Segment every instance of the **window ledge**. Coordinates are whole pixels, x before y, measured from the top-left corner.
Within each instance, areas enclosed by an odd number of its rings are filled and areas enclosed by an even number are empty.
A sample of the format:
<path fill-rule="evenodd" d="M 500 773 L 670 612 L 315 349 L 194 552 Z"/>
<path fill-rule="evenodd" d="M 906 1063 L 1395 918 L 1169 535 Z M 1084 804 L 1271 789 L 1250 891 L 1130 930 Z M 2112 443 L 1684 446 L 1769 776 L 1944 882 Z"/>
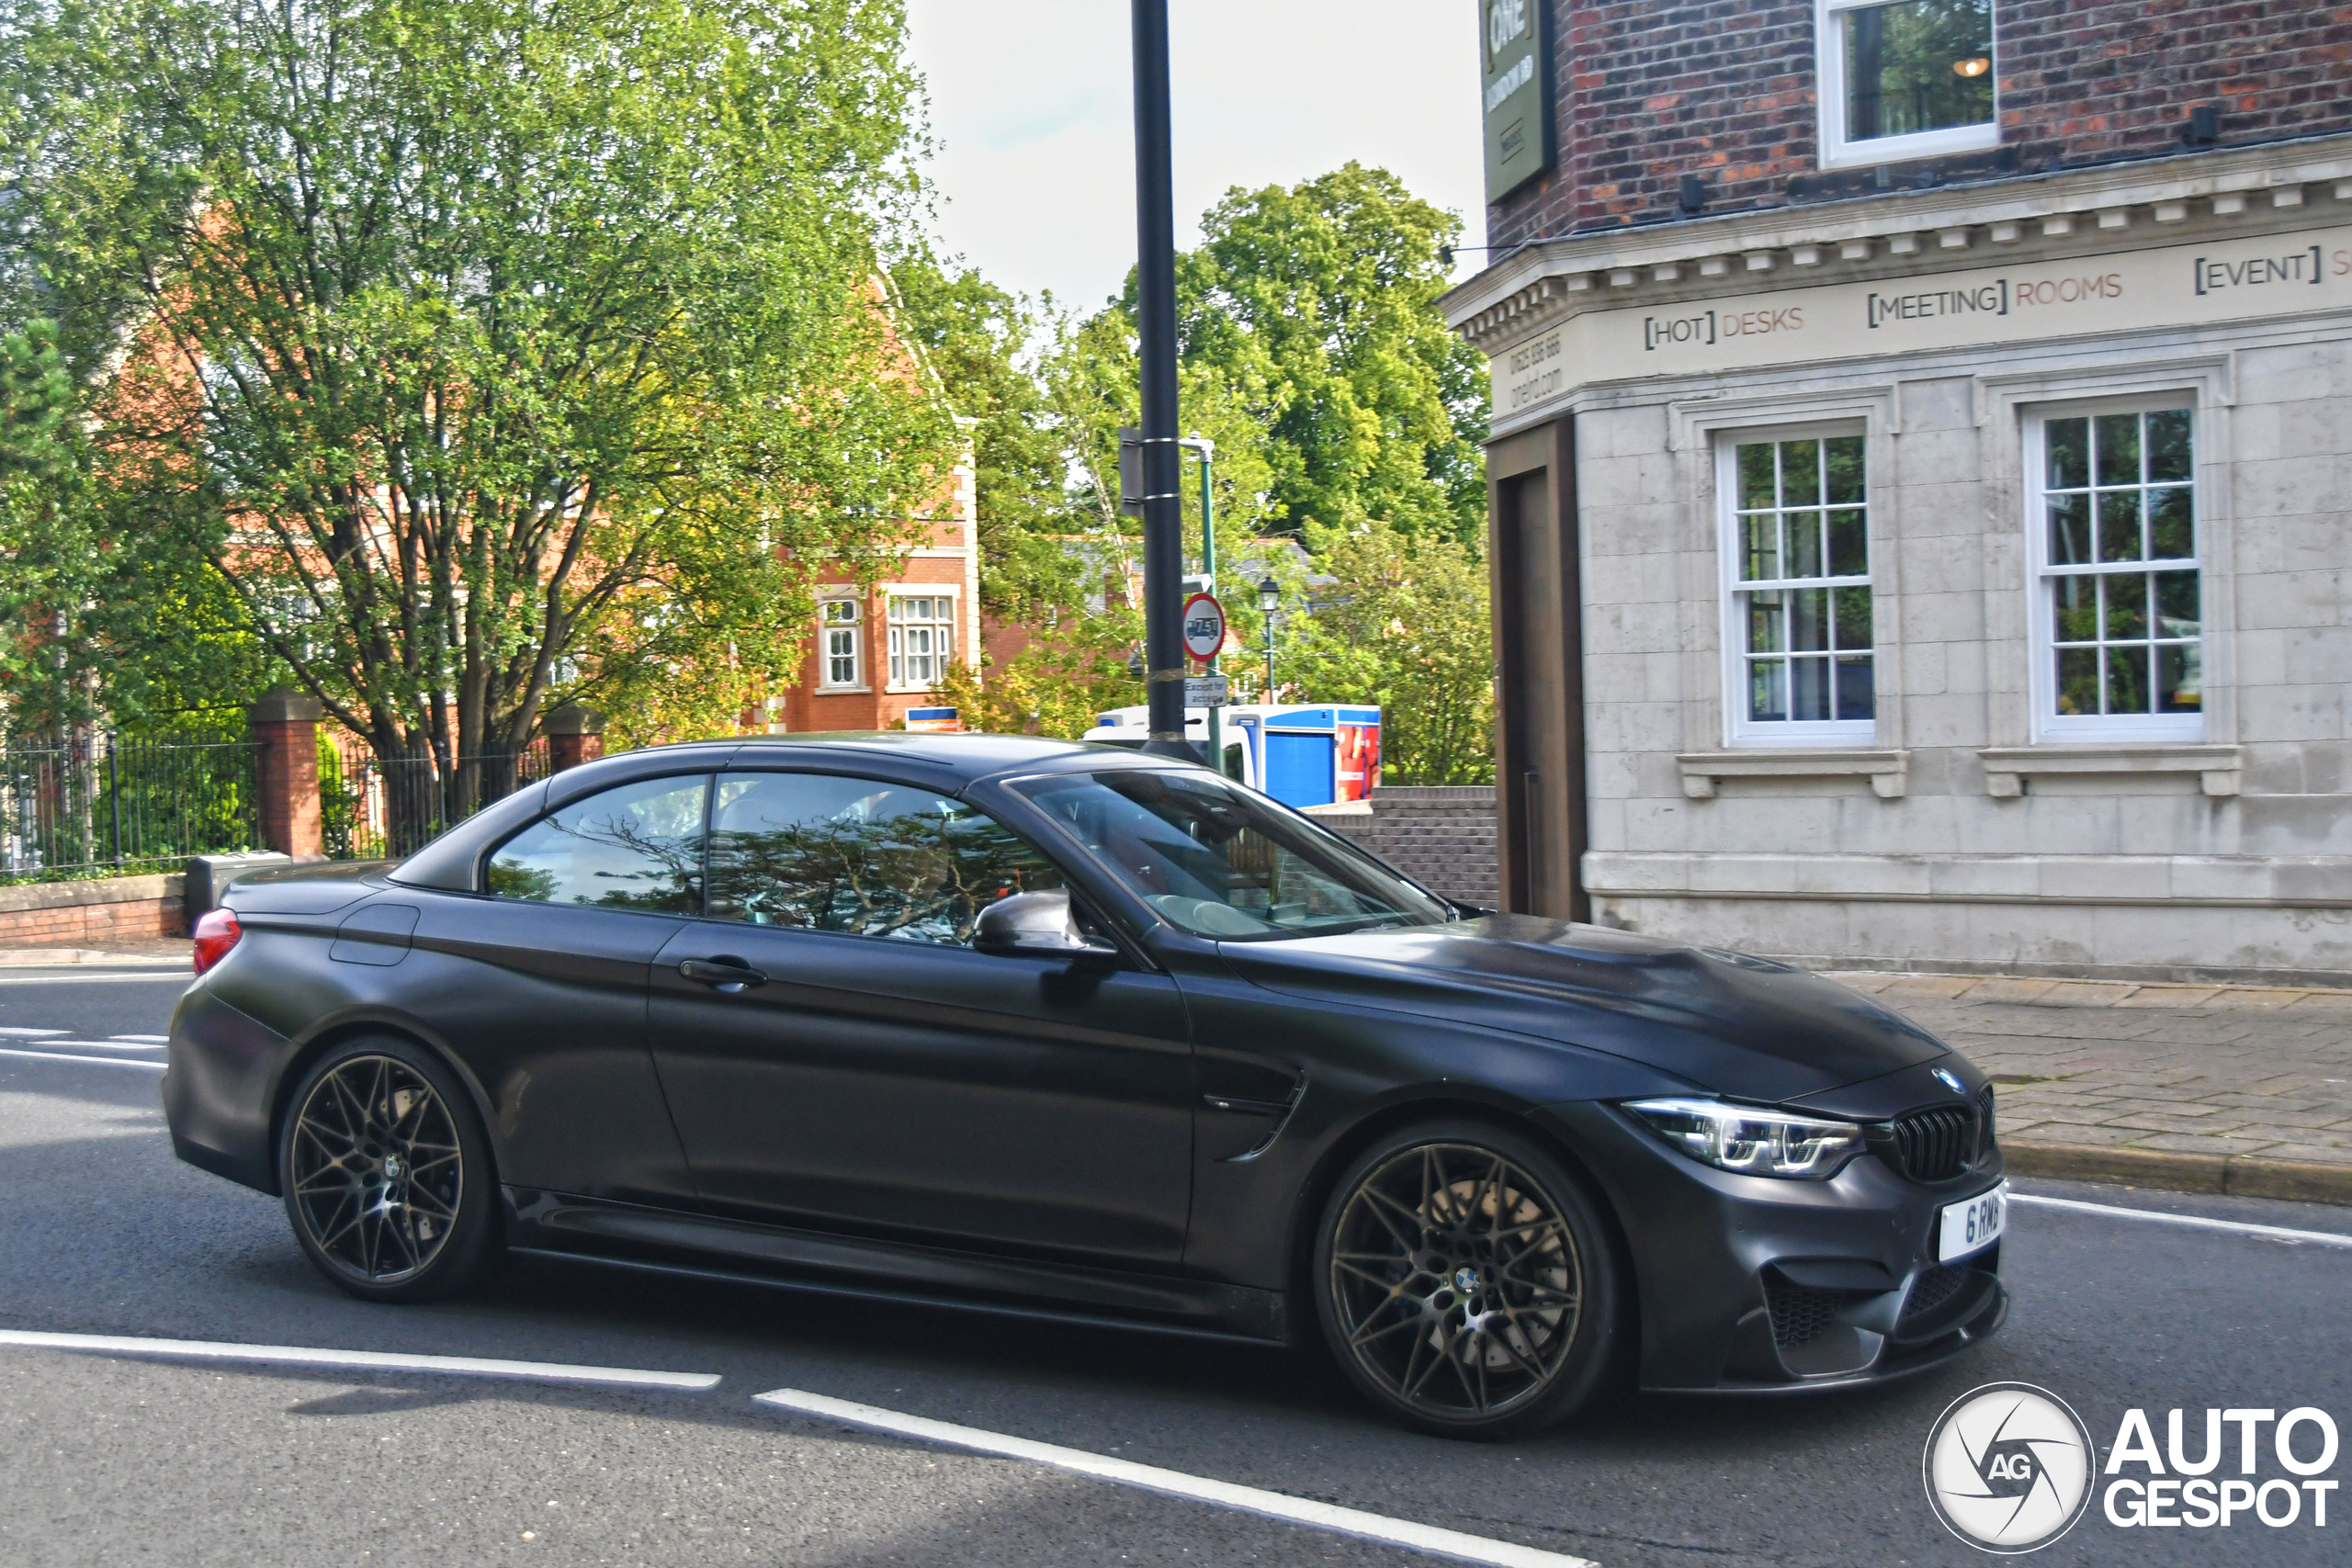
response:
<path fill-rule="evenodd" d="M 1977 753 L 1985 772 L 1988 794 L 1998 798 L 2014 798 L 2024 794 L 2024 781 L 2032 776 L 2198 773 L 2203 795 L 2216 798 L 2239 795 L 2243 753 L 2240 746 L 2168 743 L 2112 744 L 1983 749 Z"/>
<path fill-rule="evenodd" d="M 872 687 L 865 685 L 820 685 L 810 688 L 811 695 L 827 696 L 863 694 L 871 694 Z"/>
<path fill-rule="evenodd" d="M 1680 754 L 1677 757 L 1684 795 L 1693 800 L 1714 798 L 1718 780 L 1731 778 L 1868 777 L 1873 792 L 1882 799 L 1902 798 L 1907 792 L 1908 750 L 1760 750 Z"/>

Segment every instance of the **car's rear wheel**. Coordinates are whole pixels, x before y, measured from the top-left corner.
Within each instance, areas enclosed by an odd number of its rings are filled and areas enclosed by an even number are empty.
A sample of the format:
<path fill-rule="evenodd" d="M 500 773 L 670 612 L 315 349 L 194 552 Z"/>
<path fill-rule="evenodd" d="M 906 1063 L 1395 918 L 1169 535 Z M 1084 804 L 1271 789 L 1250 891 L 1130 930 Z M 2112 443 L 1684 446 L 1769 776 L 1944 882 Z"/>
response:
<path fill-rule="evenodd" d="M 387 1036 L 345 1042 L 311 1066 L 291 1097 L 282 1133 L 278 1175 L 297 1239 L 316 1266 L 346 1292 L 372 1301 L 421 1301 L 447 1295 L 479 1281 L 502 1254 L 487 1141 L 462 1088 L 440 1060 L 407 1041 Z"/>
<path fill-rule="evenodd" d="M 1539 1142 L 1505 1128 L 1476 1122 L 1431 1122 L 1379 1138 L 1343 1172 L 1325 1210 L 1314 1262 L 1318 1314 L 1327 1339 L 1351 1381 L 1376 1404 L 1419 1430 L 1487 1439 L 1525 1435 L 1566 1417 L 1605 1384 L 1622 1349 L 1620 1271 L 1601 1218 L 1581 1182 Z"/>

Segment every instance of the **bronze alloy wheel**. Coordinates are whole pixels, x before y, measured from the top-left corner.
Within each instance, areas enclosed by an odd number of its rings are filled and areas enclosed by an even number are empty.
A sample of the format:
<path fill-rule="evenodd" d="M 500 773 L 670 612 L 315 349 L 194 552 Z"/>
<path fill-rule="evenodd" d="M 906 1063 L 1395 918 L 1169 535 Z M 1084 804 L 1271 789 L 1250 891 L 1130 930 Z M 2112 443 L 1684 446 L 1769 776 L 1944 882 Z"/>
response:
<path fill-rule="evenodd" d="M 1385 1402 L 1433 1427 L 1472 1432 L 1502 1426 L 1540 1402 L 1559 1384 L 1585 1317 L 1587 1267 L 1566 1210 L 1534 1173 L 1497 1149 L 1462 1142 L 1427 1142 L 1395 1151 L 1357 1177 L 1340 1207 L 1326 1245 L 1328 1310 L 1350 1371 Z"/>
<path fill-rule="evenodd" d="M 414 1066 L 390 1055 L 349 1055 L 316 1077 L 297 1110 L 289 1135 L 287 1178 L 290 1208 L 312 1255 L 351 1283 L 382 1288 L 406 1284 L 431 1269 L 458 1228 L 467 1196 L 464 1149 L 455 1120 L 441 1094 Z"/>

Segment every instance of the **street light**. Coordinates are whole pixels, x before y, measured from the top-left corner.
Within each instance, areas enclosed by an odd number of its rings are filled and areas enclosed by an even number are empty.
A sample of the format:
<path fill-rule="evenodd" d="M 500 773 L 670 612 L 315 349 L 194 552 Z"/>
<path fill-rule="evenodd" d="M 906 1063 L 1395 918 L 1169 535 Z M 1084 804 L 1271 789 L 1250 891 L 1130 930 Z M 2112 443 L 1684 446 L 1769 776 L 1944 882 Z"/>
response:
<path fill-rule="evenodd" d="M 1264 629 L 1266 676 L 1266 701 L 1271 704 L 1275 700 L 1274 672 L 1275 621 L 1280 604 L 1281 587 L 1276 581 L 1269 577 L 1261 581 L 1258 592 Z"/>

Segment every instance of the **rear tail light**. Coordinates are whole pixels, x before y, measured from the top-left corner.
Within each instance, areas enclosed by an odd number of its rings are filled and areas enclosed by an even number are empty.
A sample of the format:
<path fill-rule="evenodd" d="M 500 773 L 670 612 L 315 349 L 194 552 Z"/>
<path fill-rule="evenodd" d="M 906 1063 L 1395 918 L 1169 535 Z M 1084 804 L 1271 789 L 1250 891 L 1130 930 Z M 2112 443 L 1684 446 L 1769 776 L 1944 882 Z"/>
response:
<path fill-rule="evenodd" d="M 193 964 L 195 973 L 200 976 L 225 957 L 241 939 L 241 927 L 233 912 L 224 908 L 216 908 L 200 916 L 193 930 Z"/>

